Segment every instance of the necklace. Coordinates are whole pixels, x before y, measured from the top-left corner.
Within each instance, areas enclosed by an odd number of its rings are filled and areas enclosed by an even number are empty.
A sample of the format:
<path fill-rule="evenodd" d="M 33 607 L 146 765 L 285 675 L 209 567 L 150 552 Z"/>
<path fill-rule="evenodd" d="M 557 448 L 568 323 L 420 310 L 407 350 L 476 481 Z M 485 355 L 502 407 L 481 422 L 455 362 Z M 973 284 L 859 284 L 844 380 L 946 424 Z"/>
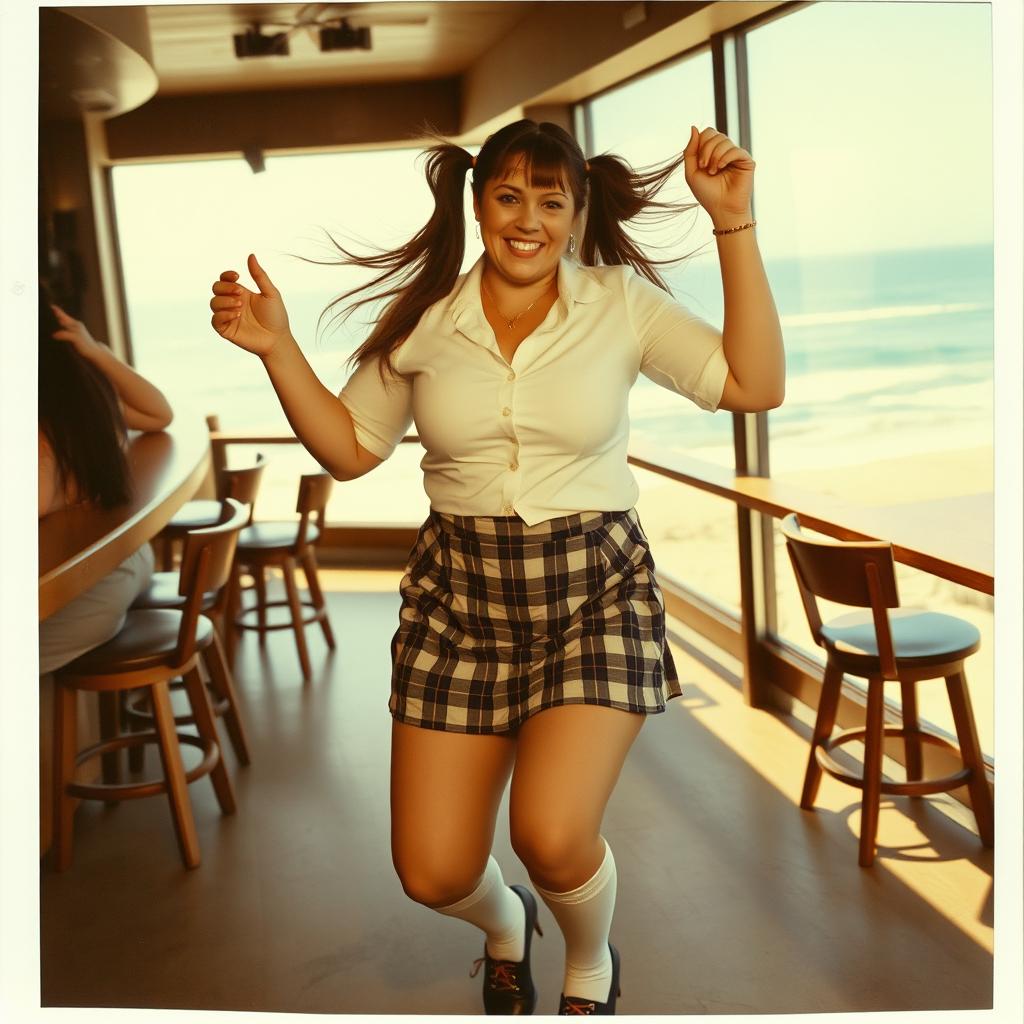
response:
<path fill-rule="evenodd" d="M 523 310 L 510 319 L 501 311 L 497 304 L 496 300 L 489 290 L 481 277 L 481 287 L 490 299 L 495 310 L 506 325 L 509 330 L 513 330 L 517 322 L 536 305 L 536 303 L 550 291 L 550 284 L 546 290 L 536 297 L 532 303 Z"/>

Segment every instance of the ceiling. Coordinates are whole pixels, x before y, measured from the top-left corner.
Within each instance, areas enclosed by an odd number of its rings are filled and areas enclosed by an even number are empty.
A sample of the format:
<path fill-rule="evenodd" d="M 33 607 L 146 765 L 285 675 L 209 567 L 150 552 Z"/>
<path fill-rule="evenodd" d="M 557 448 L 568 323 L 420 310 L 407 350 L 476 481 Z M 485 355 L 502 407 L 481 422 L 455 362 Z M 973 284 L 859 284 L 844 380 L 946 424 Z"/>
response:
<path fill-rule="evenodd" d="M 391 3 L 307 4 L 214 4 L 145 7 L 149 24 L 153 63 L 158 78 L 160 95 L 306 87 L 331 84 L 444 78 L 461 74 L 538 4 L 529 2 L 401 2 Z M 320 53 L 315 28 L 294 27 L 344 16 L 353 28 L 369 27 L 373 48 Z M 232 36 L 258 24 L 266 35 L 289 30 L 289 55 L 239 59 L 235 55 Z"/>

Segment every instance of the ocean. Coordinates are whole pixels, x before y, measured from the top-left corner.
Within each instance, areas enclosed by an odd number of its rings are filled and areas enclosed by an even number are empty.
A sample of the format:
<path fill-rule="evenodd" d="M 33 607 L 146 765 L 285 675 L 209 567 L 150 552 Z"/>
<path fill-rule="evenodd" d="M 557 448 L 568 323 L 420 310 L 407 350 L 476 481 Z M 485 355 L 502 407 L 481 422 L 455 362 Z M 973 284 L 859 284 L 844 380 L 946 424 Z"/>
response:
<path fill-rule="evenodd" d="M 869 462 L 878 458 L 992 445 L 993 319 L 993 259 L 990 245 L 771 260 L 764 262 L 783 328 L 787 362 L 786 403 L 769 413 L 772 472 Z M 288 426 L 258 360 L 218 338 L 210 328 L 206 294 L 193 305 L 128 296 L 135 363 L 165 389 L 177 409 L 218 413 L 226 430 L 277 430 Z M 630 397 L 631 427 L 635 441 L 729 465 L 732 458 L 731 417 L 725 413 L 710 415 L 641 376 Z M 324 383 L 336 391 L 346 379 L 345 359 L 366 333 L 356 322 L 316 339 L 316 321 L 330 291 L 304 292 L 283 288 L 295 333 Z M 722 325 L 721 281 L 713 252 L 666 274 L 677 298 L 710 322 Z"/>

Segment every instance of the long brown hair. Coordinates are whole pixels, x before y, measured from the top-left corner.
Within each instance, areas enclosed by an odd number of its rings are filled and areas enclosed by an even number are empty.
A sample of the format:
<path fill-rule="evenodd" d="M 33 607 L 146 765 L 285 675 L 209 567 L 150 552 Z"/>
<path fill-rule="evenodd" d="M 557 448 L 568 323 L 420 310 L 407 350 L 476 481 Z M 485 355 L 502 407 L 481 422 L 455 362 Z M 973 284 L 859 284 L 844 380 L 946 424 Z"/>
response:
<path fill-rule="evenodd" d="M 575 139 L 556 124 L 523 119 L 503 128 L 488 137 L 475 160 L 467 150 L 440 139 L 426 151 L 426 177 L 436 205 L 428 223 L 400 248 L 364 256 L 356 255 L 328 236 L 343 258 L 324 262 L 336 265 L 355 265 L 380 272 L 371 280 L 338 296 L 321 314 L 321 321 L 333 309 L 331 320 L 343 320 L 365 303 L 390 299 L 366 341 L 349 358 L 357 364 L 379 355 L 381 376 L 394 370 L 391 356 L 411 332 L 427 308 L 450 293 L 459 275 L 465 248 L 464 190 L 466 173 L 472 168 L 471 188 L 479 202 L 488 181 L 520 164 L 531 187 L 561 187 L 571 193 L 576 213 L 588 212 L 578 255 L 582 265 L 628 265 L 662 289 L 669 290 L 656 267 L 678 263 L 694 254 L 656 260 L 647 255 L 625 231 L 625 222 L 662 219 L 693 208 L 699 204 L 659 200 L 659 193 L 684 160 L 682 154 L 658 166 L 636 170 L 620 157 L 606 152 L 587 161 Z"/>
<path fill-rule="evenodd" d="M 38 347 L 38 424 L 53 452 L 61 487 L 73 480 L 81 497 L 107 509 L 129 501 L 132 493 L 130 472 L 122 445 L 126 435 L 126 426 L 114 389 L 104 373 L 79 354 L 70 343 L 52 336 L 61 328 L 50 306 L 48 292 L 39 287 Z"/>

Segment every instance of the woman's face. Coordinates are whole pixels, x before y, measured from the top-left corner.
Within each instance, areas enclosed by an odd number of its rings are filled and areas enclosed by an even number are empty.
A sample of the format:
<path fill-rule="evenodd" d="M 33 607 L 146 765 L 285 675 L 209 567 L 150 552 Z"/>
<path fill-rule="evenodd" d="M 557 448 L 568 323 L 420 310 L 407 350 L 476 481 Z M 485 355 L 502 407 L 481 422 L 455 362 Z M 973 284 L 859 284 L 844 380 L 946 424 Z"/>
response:
<path fill-rule="evenodd" d="M 480 225 L 480 232 L 489 266 L 510 284 L 527 285 L 541 281 L 557 271 L 559 260 L 567 248 L 575 216 L 574 204 L 570 195 L 558 184 L 530 188 L 520 165 L 485 182 L 479 201 L 474 195 L 474 211 Z"/>

